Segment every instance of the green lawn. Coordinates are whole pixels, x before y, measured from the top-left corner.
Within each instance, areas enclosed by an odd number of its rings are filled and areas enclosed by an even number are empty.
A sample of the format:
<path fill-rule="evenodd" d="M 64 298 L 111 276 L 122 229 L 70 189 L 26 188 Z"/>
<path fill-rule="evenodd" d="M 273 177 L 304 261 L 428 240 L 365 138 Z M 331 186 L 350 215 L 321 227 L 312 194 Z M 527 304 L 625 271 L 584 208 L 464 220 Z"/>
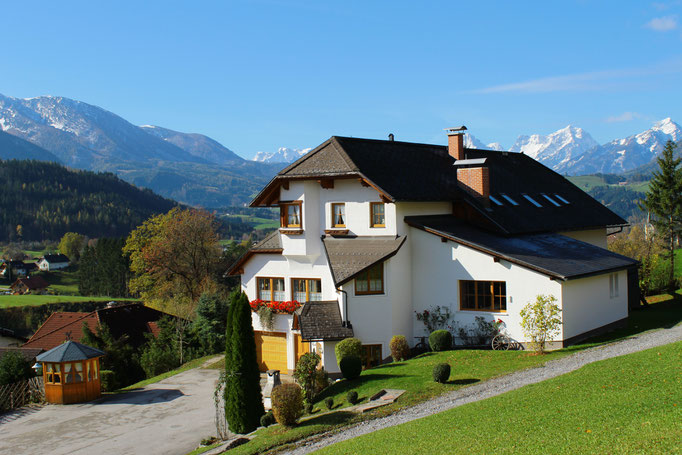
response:
<path fill-rule="evenodd" d="M 0 295 L 0 308 L 4 308 L 22 306 L 36 306 L 51 303 L 75 302 L 94 301 L 136 301 L 140 299 L 127 299 L 107 297 L 78 296 L 62 295 Z"/>
<path fill-rule="evenodd" d="M 277 229 L 280 225 L 279 220 L 270 219 L 258 217 L 247 215 L 238 214 L 236 215 L 223 215 L 223 218 L 228 219 L 241 219 L 245 223 L 252 225 L 253 229 Z"/>
<path fill-rule="evenodd" d="M 74 267 L 70 267 L 68 270 L 64 270 L 49 272 L 40 272 L 33 275 L 42 276 L 50 285 L 50 289 L 51 289 L 61 295 L 78 295 L 78 272 Z"/>
<path fill-rule="evenodd" d="M 678 277 L 682 277 L 682 249 L 677 249 L 675 252 L 675 275 Z"/>
<path fill-rule="evenodd" d="M 546 454 L 603 453 L 682 453 L 682 342 L 588 365 L 572 373 L 498 396 L 337 444 L 321 450 L 321 454 L 450 453 L 510 453 Z"/>

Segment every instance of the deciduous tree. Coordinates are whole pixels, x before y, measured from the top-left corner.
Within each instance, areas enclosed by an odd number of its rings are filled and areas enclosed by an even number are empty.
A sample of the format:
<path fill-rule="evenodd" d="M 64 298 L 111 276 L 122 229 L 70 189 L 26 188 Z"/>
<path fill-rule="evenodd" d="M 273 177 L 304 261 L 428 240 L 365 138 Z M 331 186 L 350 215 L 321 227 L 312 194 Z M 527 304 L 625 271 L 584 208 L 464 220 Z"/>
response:
<path fill-rule="evenodd" d="M 87 242 L 85 236 L 74 232 L 67 232 L 61 239 L 58 248 L 60 252 L 65 255 L 71 260 L 76 262 L 80 259 L 81 251 Z"/>
<path fill-rule="evenodd" d="M 132 232 L 125 243 L 124 252 L 129 255 L 131 263 L 130 267 L 134 275 L 130 281 L 130 289 L 139 293 L 144 300 L 170 303 L 176 307 L 175 314 L 186 319 L 193 319 L 196 303 L 202 293 L 207 290 L 215 290 L 215 277 L 221 253 L 221 249 L 218 242 L 217 225 L 214 216 L 202 210 L 174 208 L 167 213 L 150 218 Z"/>

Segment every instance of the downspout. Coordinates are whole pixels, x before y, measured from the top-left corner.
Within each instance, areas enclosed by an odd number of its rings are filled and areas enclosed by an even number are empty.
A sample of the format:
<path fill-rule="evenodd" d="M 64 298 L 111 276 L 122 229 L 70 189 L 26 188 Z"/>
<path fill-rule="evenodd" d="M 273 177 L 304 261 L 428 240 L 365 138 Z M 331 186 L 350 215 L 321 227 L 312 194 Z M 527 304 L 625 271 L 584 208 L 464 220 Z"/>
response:
<path fill-rule="evenodd" d="M 345 291 L 339 288 L 337 288 L 337 292 L 339 292 L 343 293 L 345 297 L 343 300 L 345 311 L 344 310 L 345 320 L 341 322 L 343 327 L 352 328 L 352 325 L 349 320 L 348 315 L 347 291 Z"/>
<path fill-rule="evenodd" d="M 615 234 L 621 233 L 623 230 L 623 226 L 621 226 L 620 225 L 619 230 L 611 232 L 607 234 L 607 237 Z"/>

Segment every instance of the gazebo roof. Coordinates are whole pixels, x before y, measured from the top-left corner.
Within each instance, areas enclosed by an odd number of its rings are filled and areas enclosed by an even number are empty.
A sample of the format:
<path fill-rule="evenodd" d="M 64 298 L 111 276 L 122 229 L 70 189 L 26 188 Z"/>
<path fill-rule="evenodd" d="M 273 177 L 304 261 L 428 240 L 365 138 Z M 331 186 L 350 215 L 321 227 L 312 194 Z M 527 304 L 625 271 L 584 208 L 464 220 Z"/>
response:
<path fill-rule="evenodd" d="M 106 353 L 97 349 L 90 347 L 74 341 L 70 340 L 36 357 L 36 362 L 64 362 L 84 360 L 106 355 Z"/>

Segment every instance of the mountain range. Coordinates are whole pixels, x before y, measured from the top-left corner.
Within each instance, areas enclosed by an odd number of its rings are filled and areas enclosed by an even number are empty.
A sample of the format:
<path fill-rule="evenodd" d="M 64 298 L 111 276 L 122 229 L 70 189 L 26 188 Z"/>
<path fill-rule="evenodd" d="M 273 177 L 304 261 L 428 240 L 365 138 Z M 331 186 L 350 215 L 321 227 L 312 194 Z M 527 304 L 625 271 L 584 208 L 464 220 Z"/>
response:
<path fill-rule="evenodd" d="M 655 123 L 649 130 L 621 139 L 617 139 L 601 145 L 596 142 L 589 133 L 580 128 L 570 125 L 546 136 L 537 134 L 529 136 L 521 135 L 508 151 L 513 152 L 522 152 L 560 173 L 570 175 L 582 175 L 598 173 L 609 174 L 619 174 L 640 169 L 651 169 L 651 164 L 663 149 L 667 141 L 679 142 L 682 138 L 682 128 L 669 117 Z M 469 134 L 469 142 L 481 148 L 500 150 L 504 149 L 496 143 L 481 147 L 481 142 Z"/>
<path fill-rule="evenodd" d="M 208 207 L 225 207 L 245 204 L 286 164 L 308 152 L 310 148 L 280 148 L 275 152 L 259 152 L 253 160 L 246 160 L 216 141 L 202 134 L 186 133 L 150 125 L 136 126 L 119 116 L 99 107 L 67 98 L 51 96 L 22 99 L 0 95 L 0 159 L 32 159 L 57 162 L 73 168 L 112 172 L 130 183 L 151 189 L 161 195 L 189 205 Z M 667 140 L 681 141 L 682 129 L 668 117 L 647 131 L 600 145 L 584 129 L 568 126 L 548 135 L 520 136 L 508 151 L 525 153 L 562 174 L 619 173 L 641 169 L 650 174 L 655 156 L 661 151 Z M 471 134 L 467 134 L 465 140 L 468 147 L 507 150 L 495 141 L 486 145 Z"/>

